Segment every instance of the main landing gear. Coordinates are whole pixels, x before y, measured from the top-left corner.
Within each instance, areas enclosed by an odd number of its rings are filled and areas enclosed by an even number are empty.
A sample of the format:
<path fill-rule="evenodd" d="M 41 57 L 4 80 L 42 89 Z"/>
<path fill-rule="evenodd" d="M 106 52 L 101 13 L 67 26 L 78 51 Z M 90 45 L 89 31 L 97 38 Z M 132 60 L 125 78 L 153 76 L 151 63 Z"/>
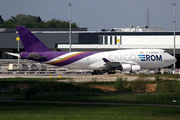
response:
<path fill-rule="evenodd" d="M 115 74 L 117 72 L 114 70 L 107 70 L 109 71 L 105 70 L 107 71 L 94 70 L 93 71 L 91 74 L 94 75 L 102 75 L 102 74 L 107 72 L 109 74 Z"/>
<path fill-rule="evenodd" d="M 156 74 L 161 74 L 161 69 L 159 67 L 158 70 Z"/>
<path fill-rule="evenodd" d="M 95 75 L 101 75 L 102 73 L 103 72 L 99 70 L 95 70 L 90 74 Z"/>
<path fill-rule="evenodd" d="M 115 74 L 117 72 L 115 70 L 112 70 L 108 71 L 108 74 Z"/>

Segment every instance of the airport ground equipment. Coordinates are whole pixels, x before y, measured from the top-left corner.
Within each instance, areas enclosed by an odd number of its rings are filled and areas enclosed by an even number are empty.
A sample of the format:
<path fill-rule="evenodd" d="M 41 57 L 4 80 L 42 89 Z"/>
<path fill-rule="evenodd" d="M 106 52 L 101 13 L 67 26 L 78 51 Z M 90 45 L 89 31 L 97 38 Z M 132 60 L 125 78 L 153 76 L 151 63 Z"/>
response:
<path fill-rule="evenodd" d="M 28 65 L 28 70 L 31 71 L 36 71 L 37 69 L 37 65 L 35 64 L 32 64 Z"/>
<path fill-rule="evenodd" d="M 24 71 L 28 70 L 28 68 L 27 64 L 20 64 L 19 67 L 19 71 Z"/>
<path fill-rule="evenodd" d="M 46 71 L 47 69 L 46 65 L 41 64 L 37 64 L 37 69 L 40 71 Z"/>

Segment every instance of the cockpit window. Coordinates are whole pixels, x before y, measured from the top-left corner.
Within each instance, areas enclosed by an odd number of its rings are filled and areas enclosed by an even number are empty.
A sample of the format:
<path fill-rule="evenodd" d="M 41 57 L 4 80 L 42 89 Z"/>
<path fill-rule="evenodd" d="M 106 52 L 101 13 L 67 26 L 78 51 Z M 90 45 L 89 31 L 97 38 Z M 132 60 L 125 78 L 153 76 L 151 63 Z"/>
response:
<path fill-rule="evenodd" d="M 158 52 L 148 52 L 151 54 L 158 54 Z"/>
<path fill-rule="evenodd" d="M 164 53 L 167 53 L 165 50 Z"/>

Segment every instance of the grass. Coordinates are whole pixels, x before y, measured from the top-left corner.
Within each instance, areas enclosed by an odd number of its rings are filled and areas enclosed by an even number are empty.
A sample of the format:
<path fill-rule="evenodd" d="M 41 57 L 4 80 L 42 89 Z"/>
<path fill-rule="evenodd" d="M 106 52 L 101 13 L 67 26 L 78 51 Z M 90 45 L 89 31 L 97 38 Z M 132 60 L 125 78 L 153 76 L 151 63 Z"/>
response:
<path fill-rule="evenodd" d="M 150 104 L 165 104 L 180 105 L 180 94 L 176 94 L 180 88 L 177 86 L 180 86 L 180 82 L 176 81 L 171 81 L 159 79 L 158 81 L 153 81 L 153 83 L 157 83 L 159 87 L 157 87 L 156 93 L 140 93 L 120 94 L 116 91 L 112 92 L 108 91 L 103 91 L 89 87 L 88 84 L 95 85 L 111 85 L 116 82 L 101 82 L 77 83 L 71 82 L 66 84 L 57 82 L 57 81 L 65 78 L 56 78 L 52 79 L 36 78 L 38 79 L 30 78 L 7 78 L 5 79 L 0 79 L 0 86 L 6 87 L 14 87 L 14 91 L 0 92 L 0 98 L 17 98 L 25 100 L 29 100 L 64 101 L 80 101 L 91 102 L 130 103 L 136 103 L 141 104 L 145 103 Z M 179 107 L 161 107 L 139 106 L 119 106 L 97 105 L 86 105 L 64 104 L 59 104 L 37 103 L 19 103 L 11 102 L 13 103 L 0 102 L 0 120 L 25 120 L 23 119 L 30 120 L 50 120 L 48 119 L 55 120 L 59 119 L 66 120 L 77 120 L 81 119 L 92 120 L 106 120 L 127 119 L 140 120 L 163 119 L 165 120 L 180 119 L 180 111 Z M 29 88 L 24 91 L 22 91 L 15 87 L 23 84 L 29 84 L 30 88 L 36 93 L 32 94 Z M 177 89 L 177 91 L 173 91 L 172 87 Z M 29 92 L 30 96 L 24 96 Z M 172 102 L 175 98 L 176 102 Z M 138 85 L 142 83 L 137 82 Z M 147 80 L 146 83 L 150 83 Z M 132 82 L 135 85 L 136 82 Z M 172 89 L 167 89 L 170 87 Z M 82 94 L 82 92 L 87 91 Z M 19 92 L 21 94 L 16 94 Z M 128 82 L 129 85 L 131 82 Z"/>
<path fill-rule="evenodd" d="M 19 82 L 29 82 L 34 81 L 38 82 L 49 81 L 56 81 L 70 79 L 72 78 L 25 78 L 17 77 L 15 78 L 0 78 L 0 82 L 14 82 L 12 83 Z"/>
<path fill-rule="evenodd" d="M 131 119 L 136 120 L 145 120 L 158 119 L 169 120 L 176 119 L 180 119 L 180 109 L 177 107 L 161 107 L 141 106 L 118 106 L 98 105 L 84 105 L 64 104 L 57 104 L 37 103 L 13 103 L 0 102 L 0 119 L 5 120 L 25 120 L 23 119 L 30 120 L 50 120 L 48 119 L 54 120 L 58 120 L 56 119 L 63 120 L 84 120 L 82 119 L 91 120 L 115 120 L 120 119 L 127 120 Z"/>
<path fill-rule="evenodd" d="M 180 93 L 180 82 L 178 81 L 172 80 L 168 81 L 170 80 L 162 80 L 157 82 L 157 87 L 155 91 L 157 93 Z"/>
<path fill-rule="evenodd" d="M 161 77 L 168 78 L 180 78 L 180 74 L 126 74 L 128 75 L 124 74 L 127 76 L 132 76 L 145 77 L 160 77 L 163 78 Z"/>
<path fill-rule="evenodd" d="M 111 102 L 142 103 L 175 104 L 180 104 L 180 83 L 179 81 L 171 80 L 165 80 L 158 78 L 158 80 L 153 82 L 158 85 L 154 93 L 136 93 L 135 91 L 131 91 L 124 89 L 127 85 L 131 85 L 134 89 L 136 88 L 137 90 L 141 88 L 142 92 L 145 87 L 145 85 L 151 83 L 153 81 L 148 81 L 143 77 L 142 77 L 137 80 L 132 82 L 123 81 L 126 83 L 122 86 L 123 80 L 123 78 L 118 78 L 122 81 L 118 82 L 96 82 L 98 81 L 90 82 L 81 82 L 83 83 L 70 82 L 64 83 L 66 82 L 56 82 L 57 78 L 53 79 L 55 80 L 50 79 L 38 78 L 39 79 L 25 78 L 15 78 L 0 79 L 0 88 L 5 88 L 5 90 L 11 88 L 12 88 L 11 91 L 1 91 L 0 94 L 0 98 L 4 99 L 5 98 L 11 98 L 15 99 L 16 98 L 26 100 L 40 100 L 45 101 L 43 100 L 64 101 L 76 101 L 99 102 Z M 113 85 L 115 84 L 119 86 L 116 86 L 122 91 L 112 91 L 104 90 L 97 88 L 93 87 L 96 85 Z M 25 89 L 19 88 L 25 85 Z M 176 100 L 176 102 L 172 103 L 173 100 Z M 122 94 L 119 93 L 124 93 Z"/>

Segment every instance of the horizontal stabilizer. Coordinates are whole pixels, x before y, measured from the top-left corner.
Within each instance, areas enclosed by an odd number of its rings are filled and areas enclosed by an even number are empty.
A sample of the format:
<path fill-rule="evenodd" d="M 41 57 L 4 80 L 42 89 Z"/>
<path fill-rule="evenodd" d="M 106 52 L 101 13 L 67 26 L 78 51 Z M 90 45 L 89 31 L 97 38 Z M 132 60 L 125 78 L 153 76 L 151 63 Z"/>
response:
<path fill-rule="evenodd" d="M 5 52 L 5 53 L 13 56 L 20 57 L 20 54 L 19 53 L 15 53 Z"/>

